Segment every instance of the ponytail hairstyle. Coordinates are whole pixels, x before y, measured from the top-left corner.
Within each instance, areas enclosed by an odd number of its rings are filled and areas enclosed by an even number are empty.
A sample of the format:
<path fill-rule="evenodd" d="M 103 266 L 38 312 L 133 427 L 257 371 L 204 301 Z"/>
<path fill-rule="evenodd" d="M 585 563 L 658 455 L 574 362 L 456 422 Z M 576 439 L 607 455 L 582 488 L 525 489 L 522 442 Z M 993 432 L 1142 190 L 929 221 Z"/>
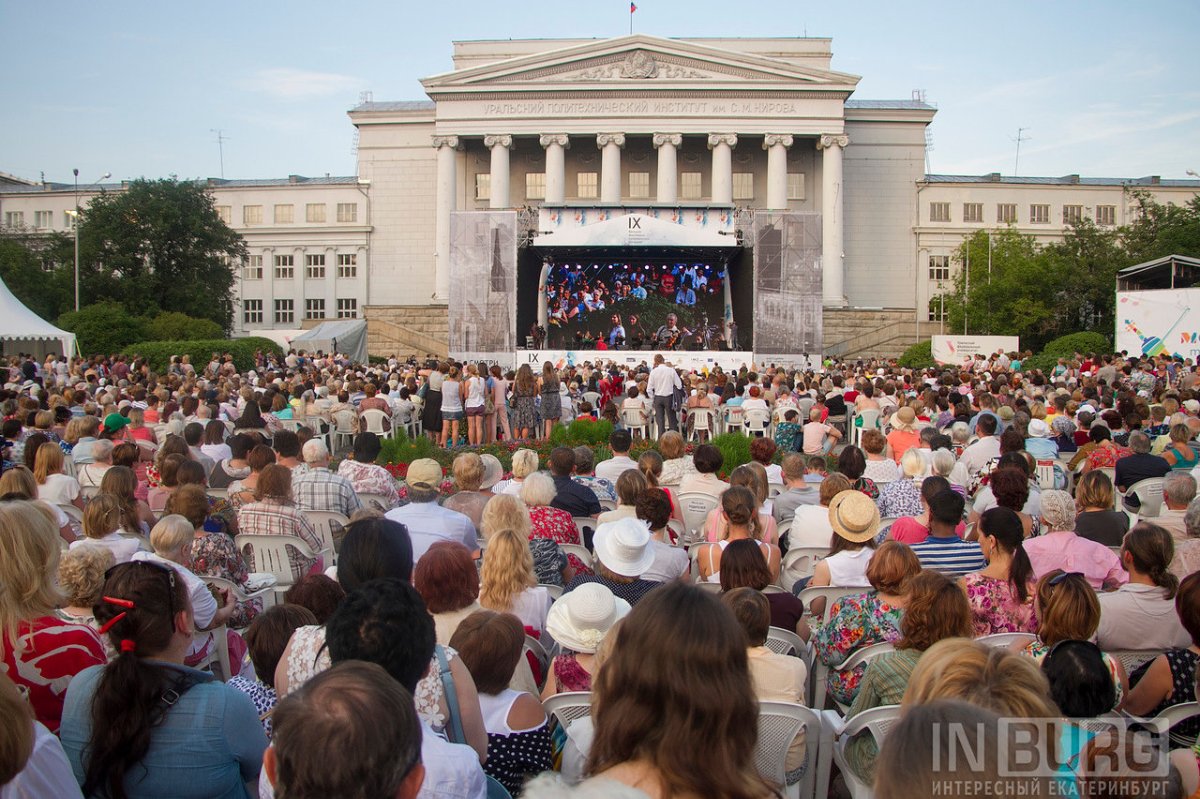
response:
<path fill-rule="evenodd" d="M 151 561 L 135 561 L 114 566 L 107 574 L 99 602 L 94 608 L 100 634 L 107 633 L 117 653 L 99 678 L 92 701 L 90 739 L 85 749 L 83 791 L 88 795 L 106 795 L 114 799 L 126 799 L 125 780 L 144 758 L 151 744 L 152 731 L 171 706 L 162 700 L 169 690 L 181 694 L 191 683 L 177 683 L 171 676 L 176 672 L 150 664 L 145 658 L 159 655 L 169 647 L 176 630 L 175 618 L 180 611 L 190 611 L 185 586 L 174 570 Z"/>
<path fill-rule="evenodd" d="M 751 490 L 742 486 L 731 486 L 721 494 L 721 508 L 728 520 L 730 525 L 748 526 L 751 537 L 757 540 L 761 539 L 761 532 L 758 517 L 759 504 Z"/>
<path fill-rule="evenodd" d="M 1033 578 L 1033 570 L 1028 556 L 1023 547 L 1024 534 L 1022 522 L 1018 514 L 1010 508 L 997 506 L 986 511 L 980 516 L 980 531 L 983 536 L 994 537 L 999 548 L 1010 556 L 1009 580 L 1020 603 L 1024 604 L 1029 599 L 1029 585 Z"/>
<path fill-rule="evenodd" d="M 1155 585 L 1164 589 L 1166 599 L 1173 599 L 1179 587 L 1178 577 L 1168 570 L 1174 556 L 1174 545 L 1171 535 L 1164 528 L 1149 522 L 1139 522 L 1126 535 L 1122 546 L 1123 554 L 1128 553 L 1132 561 L 1132 567 L 1140 573 L 1147 575 Z"/>

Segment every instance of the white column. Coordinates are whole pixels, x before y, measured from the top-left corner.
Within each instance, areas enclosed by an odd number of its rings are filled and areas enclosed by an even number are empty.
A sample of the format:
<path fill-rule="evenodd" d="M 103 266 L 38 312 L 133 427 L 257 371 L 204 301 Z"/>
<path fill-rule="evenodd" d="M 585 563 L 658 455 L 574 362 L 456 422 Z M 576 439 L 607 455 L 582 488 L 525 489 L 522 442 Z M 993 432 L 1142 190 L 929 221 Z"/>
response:
<path fill-rule="evenodd" d="M 545 181 L 544 204 L 549 205 L 562 205 L 565 201 L 565 149 L 569 148 L 569 138 L 567 134 L 545 134 L 540 136 L 539 142 L 545 149 Z"/>
<path fill-rule="evenodd" d="M 717 205 L 732 205 L 732 149 L 737 143 L 737 134 L 726 134 L 709 134 L 708 139 L 708 145 L 712 152 L 711 168 L 712 204 Z"/>
<path fill-rule="evenodd" d="M 849 136 L 838 134 L 822 134 L 816 146 L 823 151 L 822 169 L 823 301 L 824 306 L 845 307 L 847 303 L 844 290 L 843 215 L 844 200 L 843 181 L 843 150 L 849 143 Z"/>
<path fill-rule="evenodd" d="M 660 204 L 673 204 L 677 202 L 678 189 L 677 148 L 682 144 L 682 135 L 677 133 L 655 133 L 652 140 L 654 148 L 658 149 L 656 202 Z"/>
<path fill-rule="evenodd" d="M 435 290 L 433 296 L 435 300 L 447 302 L 449 297 L 450 273 L 450 218 L 457 205 L 457 152 L 461 144 L 457 136 L 433 136 L 433 145 L 437 150 L 437 188 L 435 234 Z"/>
<path fill-rule="evenodd" d="M 489 208 L 494 209 L 506 209 L 510 207 L 510 149 L 512 145 L 512 135 L 485 135 L 484 144 L 491 152 L 490 169 Z"/>
<path fill-rule="evenodd" d="M 767 185 L 767 209 L 772 210 L 784 210 L 788 208 L 787 191 L 787 167 L 786 160 L 787 150 L 793 145 L 793 137 L 788 134 L 768 134 L 764 137 L 763 148 L 768 152 Z"/>
<path fill-rule="evenodd" d="M 618 204 L 621 200 L 621 150 L 625 143 L 625 135 L 621 133 L 602 133 L 597 135 L 597 146 L 602 152 L 600 199 L 601 203 L 609 203 Z"/>

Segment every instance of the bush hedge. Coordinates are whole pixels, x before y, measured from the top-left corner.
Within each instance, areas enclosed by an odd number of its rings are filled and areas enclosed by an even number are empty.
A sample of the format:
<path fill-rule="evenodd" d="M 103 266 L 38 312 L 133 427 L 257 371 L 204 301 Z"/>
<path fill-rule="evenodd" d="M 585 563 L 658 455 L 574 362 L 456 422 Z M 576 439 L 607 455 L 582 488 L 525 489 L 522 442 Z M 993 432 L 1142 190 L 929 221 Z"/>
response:
<path fill-rule="evenodd" d="M 928 340 L 914 344 L 907 348 L 898 360 L 899 366 L 912 369 L 924 369 L 935 365 L 932 353 L 932 341 Z"/>
<path fill-rule="evenodd" d="M 221 338 L 224 334 L 221 326 L 212 320 L 193 317 L 180 312 L 162 312 L 149 321 L 147 328 L 147 336 L 153 341 L 209 340 Z"/>
<path fill-rule="evenodd" d="M 124 351 L 128 345 L 147 337 L 146 320 L 140 317 L 130 315 L 123 305 L 112 302 L 101 302 L 86 306 L 77 311 L 70 311 L 61 315 L 56 322 L 59 327 L 75 334 L 80 351 L 85 355 L 106 355 Z"/>
<path fill-rule="evenodd" d="M 165 372 L 172 356 L 190 355 L 191 363 L 198 369 L 203 369 L 214 353 L 230 353 L 233 357 L 235 366 L 240 372 L 255 368 L 255 353 L 261 351 L 282 355 L 283 349 L 272 340 L 260 336 L 235 339 L 210 339 L 175 341 L 146 341 L 123 348 L 128 354 L 146 358 L 154 371 Z"/>
<path fill-rule="evenodd" d="M 1042 353 L 1061 357 L 1072 356 L 1075 352 L 1086 353 L 1092 352 L 1097 353 L 1112 352 L 1109 339 L 1106 335 L 1096 332 L 1080 332 L 1067 335 L 1051 340 L 1043 349 Z"/>

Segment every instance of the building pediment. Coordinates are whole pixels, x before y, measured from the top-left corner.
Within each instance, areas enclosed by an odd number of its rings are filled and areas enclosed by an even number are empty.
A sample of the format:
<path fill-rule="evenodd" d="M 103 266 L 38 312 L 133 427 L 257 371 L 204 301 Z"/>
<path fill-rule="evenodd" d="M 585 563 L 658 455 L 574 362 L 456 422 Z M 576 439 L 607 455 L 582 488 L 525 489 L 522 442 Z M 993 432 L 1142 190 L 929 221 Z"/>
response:
<path fill-rule="evenodd" d="M 590 88 L 650 88 L 658 86 L 680 88 L 746 88 L 853 92 L 858 76 L 797 65 L 763 56 L 735 52 L 694 43 L 639 35 L 587 43 L 434 76 L 422 82 L 430 96 L 445 93 L 528 90 L 533 91 Z"/>

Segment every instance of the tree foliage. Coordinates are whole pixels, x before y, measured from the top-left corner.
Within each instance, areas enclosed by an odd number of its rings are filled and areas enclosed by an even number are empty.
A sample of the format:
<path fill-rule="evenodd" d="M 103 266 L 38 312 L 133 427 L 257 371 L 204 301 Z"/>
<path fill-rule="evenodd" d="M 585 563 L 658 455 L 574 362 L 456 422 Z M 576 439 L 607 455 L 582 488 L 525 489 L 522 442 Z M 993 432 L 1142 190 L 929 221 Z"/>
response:
<path fill-rule="evenodd" d="M 1117 229 L 1103 228 L 1086 218 L 1069 227 L 1062 241 L 1039 247 L 1033 236 L 1022 235 L 1011 227 L 994 231 L 980 230 L 964 241 L 953 257 L 960 266 L 950 290 L 930 303 L 935 307 L 945 302 L 948 331 L 979 334 L 1020 336 L 1022 348 L 1036 350 L 1056 337 L 1082 331 L 1093 331 L 1109 336 L 1114 328 L 1115 278 L 1121 268 L 1171 254 L 1200 256 L 1200 196 L 1183 206 L 1161 205 L 1144 193 L 1134 193 L 1139 209 L 1133 222 Z"/>
<path fill-rule="evenodd" d="M 216 339 L 222 337 L 224 332 L 219 324 L 209 319 L 196 318 L 180 312 L 161 312 L 147 324 L 147 333 L 150 339 L 157 341 L 173 341 L 207 339 Z"/>
<path fill-rule="evenodd" d="M 231 326 L 233 273 L 228 263 L 245 255 L 245 246 L 240 236 L 219 218 L 212 197 L 197 183 L 172 179 L 133 181 L 124 192 L 98 195 L 82 213 L 80 226 L 81 270 L 87 301 L 119 301 L 132 312 L 146 314 L 160 310 L 175 311 L 216 322 L 225 331 Z"/>
<path fill-rule="evenodd" d="M 0 277 L 17 298 L 43 319 L 52 320 L 73 307 L 73 241 L 62 234 L 53 234 L 49 237 L 22 232 L 0 234 Z"/>
<path fill-rule="evenodd" d="M 86 306 L 77 311 L 69 311 L 58 317 L 58 326 L 75 334 L 80 351 L 86 355 L 95 354 L 106 355 L 121 352 L 128 345 L 146 337 L 146 324 L 143 318 L 129 314 L 123 305 L 113 302 L 102 302 Z"/>

